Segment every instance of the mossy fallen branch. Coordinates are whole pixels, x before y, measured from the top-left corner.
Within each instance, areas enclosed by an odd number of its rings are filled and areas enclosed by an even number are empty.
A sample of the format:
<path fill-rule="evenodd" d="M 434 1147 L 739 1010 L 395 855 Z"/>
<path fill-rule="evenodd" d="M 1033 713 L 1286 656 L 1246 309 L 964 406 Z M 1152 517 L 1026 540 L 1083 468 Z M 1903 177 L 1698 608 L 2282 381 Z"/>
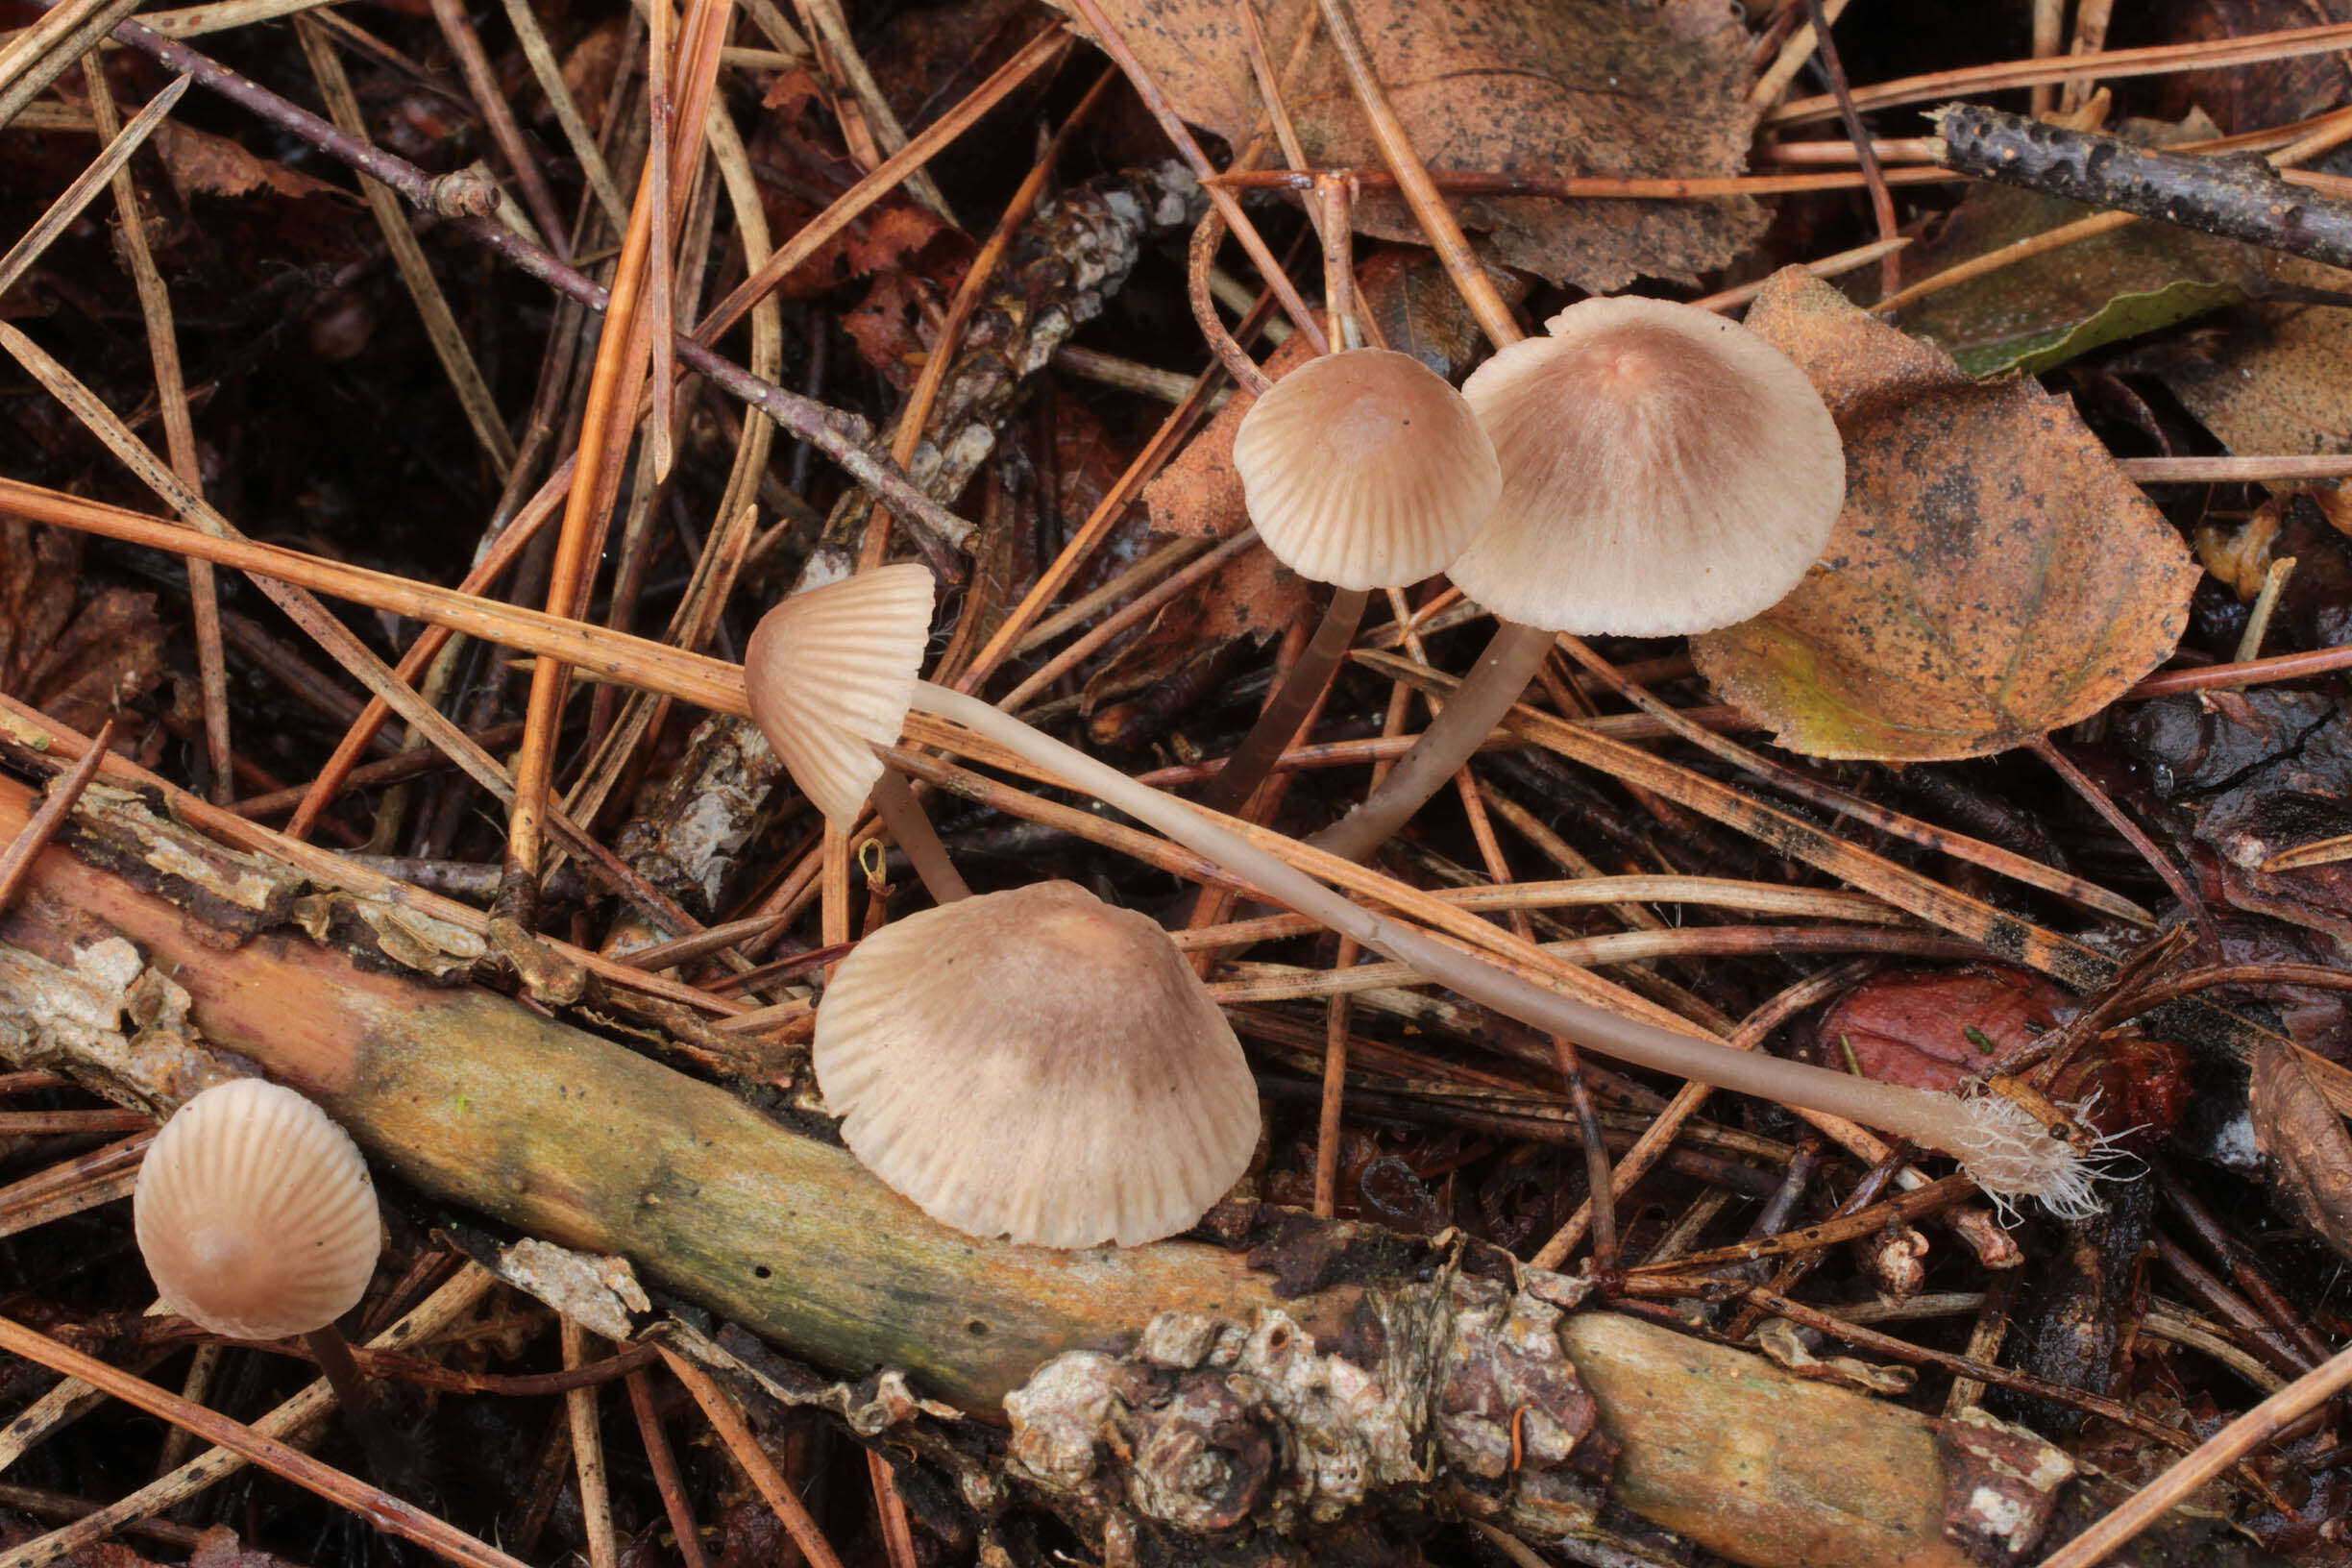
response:
<path fill-rule="evenodd" d="M 1940 1567 L 2017 1559 L 2056 1517 L 2095 1506 L 2061 1454 L 2010 1428 L 1984 1436 L 1629 1317 L 1577 1310 L 1578 1282 L 1304 1220 L 1258 1255 L 1190 1241 L 1070 1253 L 985 1242 L 939 1228 L 826 1140 L 791 1131 L 726 1092 L 488 991 L 431 982 L 414 951 L 387 956 L 365 923 L 309 902 L 290 868 L 224 849 L 151 811 L 145 797 L 99 785 L 87 794 L 61 844 L 37 859 L 24 903 L 0 918 L 0 1056 L 66 1070 L 120 1101 L 161 1109 L 229 1066 L 257 1066 L 320 1100 L 380 1163 L 424 1193 L 566 1246 L 627 1258 L 643 1275 L 811 1361 L 853 1375 L 887 1366 L 982 1420 L 1013 1420 L 1007 1467 L 1117 1556 L 1153 1544 L 1269 1542 L 1268 1527 L 1312 1535 L 1369 1505 L 1463 1512 L 1541 1541 L 1591 1529 L 1603 1497 L 1743 1563 Z M 0 776 L 0 842 L 27 821 L 33 793 Z"/>

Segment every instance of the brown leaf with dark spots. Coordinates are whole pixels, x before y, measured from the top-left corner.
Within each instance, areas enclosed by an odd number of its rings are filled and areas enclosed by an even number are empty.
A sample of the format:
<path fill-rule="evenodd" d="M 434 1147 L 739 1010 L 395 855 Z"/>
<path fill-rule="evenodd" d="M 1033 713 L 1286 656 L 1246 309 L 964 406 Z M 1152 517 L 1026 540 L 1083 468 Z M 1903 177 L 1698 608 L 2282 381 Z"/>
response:
<path fill-rule="evenodd" d="M 2352 1137 L 2291 1048 L 2267 1043 L 2257 1054 L 2252 1066 L 2251 1114 L 2258 1145 L 2270 1162 L 2277 1188 L 2297 1217 L 2341 1255 L 2352 1256 Z"/>
<path fill-rule="evenodd" d="M 1764 615 L 1692 640 L 1697 666 L 1723 697 L 1774 729 L 1779 745 L 1813 755 L 1917 762 L 2002 751 L 2097 712 L 2169 655 L 2185 626 L 2199 570 L 2185 544 L 2065 403 L 2021 377 L 1974 383 L 1940 352 L 1874 320 L 1794 267 L 1768 282 L 1747 323 L 1803 367 L 1828 403 L 1846 445 L 1847 502 L 1824 557 L 1791 594 Z"/>
<path fill-rule="evenodd" d="M 1595 0 L 1378 0 L 1354 7 L 1374 67 L 1417 151 L 1432 170 L 1629 177 L 1740 174 L 1752 124 L 1746 101 L 1748 35 L 1722 0 L 1698 0 L 1664 10 Z M 1592 291 L 1615 290 L 1640 275 L 1687 281 L 1736 257 L 1763 231 L 1765 210 L 1750 198 L 1702 202 L 1580 202 L 1459 195 L 1451 204 L 1464 226 L 1490 235 L 1497 260 Z M 1128 0 L 1109 12 L 1122 36 L 1184 118 L 1240 146 L 1263 117 L 1232 0 Z M 1379 148 L 1335 56 L 1317 34 L 1296 69 L 1285 69 L 1284 91 L 1311 164 L 1379 169 Z M 1320 29 L 1315 0 L 1275 0 L 1260 7 L 1269 59 L 1285 67 L 1309 30 Z M 1421 229 L 1394 195 L 1369 192 L 1356 209 L 1356 228 L 1385 239 L 1421 240 Z"/>
<path fill-rule="evenodd" d="M 235 141 L 165 119 L 157 129 L 152 143 L 159 150 L 167 175 L 183 203 L 195 194 L 234 198 L 264 190 L 286 198 L 346 194 L 336 186 L 255 155 Z"/>
<path fill-rule="evenodd" d="M 2352 313 L 2333 306 L 2298 302 L 2248 304 L 2217 313 L 2181 344 L 2151 349 L 2144 361 L 2231 453 L 2321 454 L 2352 451 Z M 2282 257 L 2269 261 L 2270 281 L 2280 287 L 2352 294 L 2352 272 Z"/>

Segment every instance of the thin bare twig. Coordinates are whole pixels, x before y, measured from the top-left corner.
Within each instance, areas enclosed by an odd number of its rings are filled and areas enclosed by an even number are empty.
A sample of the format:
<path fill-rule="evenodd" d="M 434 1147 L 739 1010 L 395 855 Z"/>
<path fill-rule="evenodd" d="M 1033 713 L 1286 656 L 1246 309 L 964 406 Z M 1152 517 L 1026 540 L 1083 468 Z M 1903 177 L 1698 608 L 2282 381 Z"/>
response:
<path fill-rule="evenodd" d="M 82 794 L 105 761 L 114 726 L 110 719 L 99 732 L 87 753 L 55 780 L 47 798 L 0 855 L 0 912 L 5 912 L 15 899 L 35 860 L 69 816 Z"/>

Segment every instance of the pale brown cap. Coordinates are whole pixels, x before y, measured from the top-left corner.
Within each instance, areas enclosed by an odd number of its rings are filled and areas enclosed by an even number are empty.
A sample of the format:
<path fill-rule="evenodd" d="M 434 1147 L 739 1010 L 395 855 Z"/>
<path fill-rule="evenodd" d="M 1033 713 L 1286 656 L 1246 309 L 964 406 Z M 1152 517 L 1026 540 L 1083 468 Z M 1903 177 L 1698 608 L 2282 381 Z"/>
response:
<path fill-rule="evenodd" d="M 321 1330 L 356 1305 L 369 1285 L 380 1250 L 380 1222 L 372 1180 L 354 1141 L 315 1105 L 296 1091 L 257 1079 L 241 1079 L 204 1090 L 186 1102 L 152 1142 L 139 1172 L 134 1202 L 135 1237 L 157 1288 L 171 1309 L 216 1334 L 248 1339 L 271 1339 Z"/>
<path fill-rule="evenodd" d="M 1462 391 L 1493 440 L 1503 472 L 1503 492 L 1490 524 L 1449 570 L 1455 584 L 1500 617 L 1557 632 L 1661 635 L 1707 630 L 1761 613 L 1791 590 L 1823 551 L 1844 501 L 1843 447 L 1829 412 L 1803 371 L 1763 339 L 1714 312 L 1671 302 L 1623 297 L 1582 301 L 1551 320 L 1548 335 L 1506 347 L 1468 379 Z"/>
<path fill-rule="evenodd" d="M 1479 532 L 1494 505 L 1502 483 L 1492 444 L 1458 391 L 1409 354 L 1365 349 L 1319 356 L 1293 369 L 1255 402 L 1237 431 L 1233 453 L 1252 519 L 1268 549 L 1290 569 L 1315 580 L 1358 590 L 1406 586 L 1443 571 Z"/>
<path fill-rule="evenodd" d="M 818 1083 L 849 1148 L 883 1181 L 941 1222 L 971 1234 L 1060 1247 L 1144 1243 L 1188 1228 L 1239 1179 L 1251 1160 L 1260 1128 L 1256 1087 L 1234 1033 L 1201 982 L 1160 926 L 1141 915 L 1111 907 L 1075 885 L 1058 881 L 957 901 L 894 921 L 861 943 L 838 968 L 819 1009 L 813 1051 Z"/>
<path fill-rule="evenodd" d="M 883 767 L 871 747 L 896 744 L 914 697 L 933 613 L 934 579 L 919 563 L 891 564 L 793 596 L 773 607 L 756 627 L 746 649 L 745 677 L 751 717 L 793 778 L 826 819 L 845 831 L 853 826 Z"/>

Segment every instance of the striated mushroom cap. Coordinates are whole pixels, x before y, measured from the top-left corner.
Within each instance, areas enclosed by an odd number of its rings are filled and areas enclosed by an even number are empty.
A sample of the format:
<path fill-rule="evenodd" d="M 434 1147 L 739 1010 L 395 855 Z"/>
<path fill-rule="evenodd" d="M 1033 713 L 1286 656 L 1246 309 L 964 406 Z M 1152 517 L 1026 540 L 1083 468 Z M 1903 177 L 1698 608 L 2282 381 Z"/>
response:
<path fill-rule="evenodd" d="M 325 1328 L 359 1302 L 372 1276 L 380 1248 L 380 1220 L 371 1177 L 353 1140 L 308 1099 L 289 1089 L 253 1078 L 208 1088 L 186 1102 L 156 1138 L 140 1169 L 134 1201 L 135 1237 L 159 1292 L 174 1311 L 215 1333 L 244 1339 L 274 1339 Z"/>
<path fill-rule="evenodd" d="M 1504 480 L 1492 520 L 1449 570 L 1461 591 L 1503 618 L 1557 632 L 1661 635 L 1704 631 L 1761 613 L 1792 589 L 1824 550 L 1844 501 L 1843 447 L 1829 412 L 1803 371 L 1763 339 L 1709 310 L 1669 302 L 1623 297 L 1582 301 L 1552 319 L 1547 335 L 1507 347 L 1467 379 L 1462 392 L 1494 442 Z"/>
<path fill-rule="evenodd" d="M 813 1058 L 820 1087 L 848 1146 L 876 1176 L 943 1223 L 975 1235 L 1061 1247 L 1140 1244 L 1188 1228 L 1235 1184 L 1251 1161 L 1260 1126 L 1257 1090 L 1233 1030 L 1164 930 L 1142 915 L 1108 906 L 1076 885 L 1057 881 L 966 899 L 894 921 L 861 943 L 837 970 L 818 1011 Z"/>
<path fill-rule="evenodd" d="M 854 824 L 883 767 L 870 747 L 896 744 L 912 702 L 933 614 L 934 580 L 924 566 L 900 562 L 790 597 L 767 613 L 749 639 L 745 657 L 745 677 L 751 717 L 798 786 L 828 821 L 845 831 Z"/>
<path fill-rule="evenodd" d="M 1233 447 L 1250 515 L 1267 548 L 1290 569 L 1316 580 L 1359 590 L 1406 586 L 1440 572 L 1478 535 L 1495 502 L 1502 482 L 1492 445 L 1459 392 L 1410 355 L 1368 348 L 1320 356 L 1296 367 L 1257 400 L 1241 422 Z"/>

